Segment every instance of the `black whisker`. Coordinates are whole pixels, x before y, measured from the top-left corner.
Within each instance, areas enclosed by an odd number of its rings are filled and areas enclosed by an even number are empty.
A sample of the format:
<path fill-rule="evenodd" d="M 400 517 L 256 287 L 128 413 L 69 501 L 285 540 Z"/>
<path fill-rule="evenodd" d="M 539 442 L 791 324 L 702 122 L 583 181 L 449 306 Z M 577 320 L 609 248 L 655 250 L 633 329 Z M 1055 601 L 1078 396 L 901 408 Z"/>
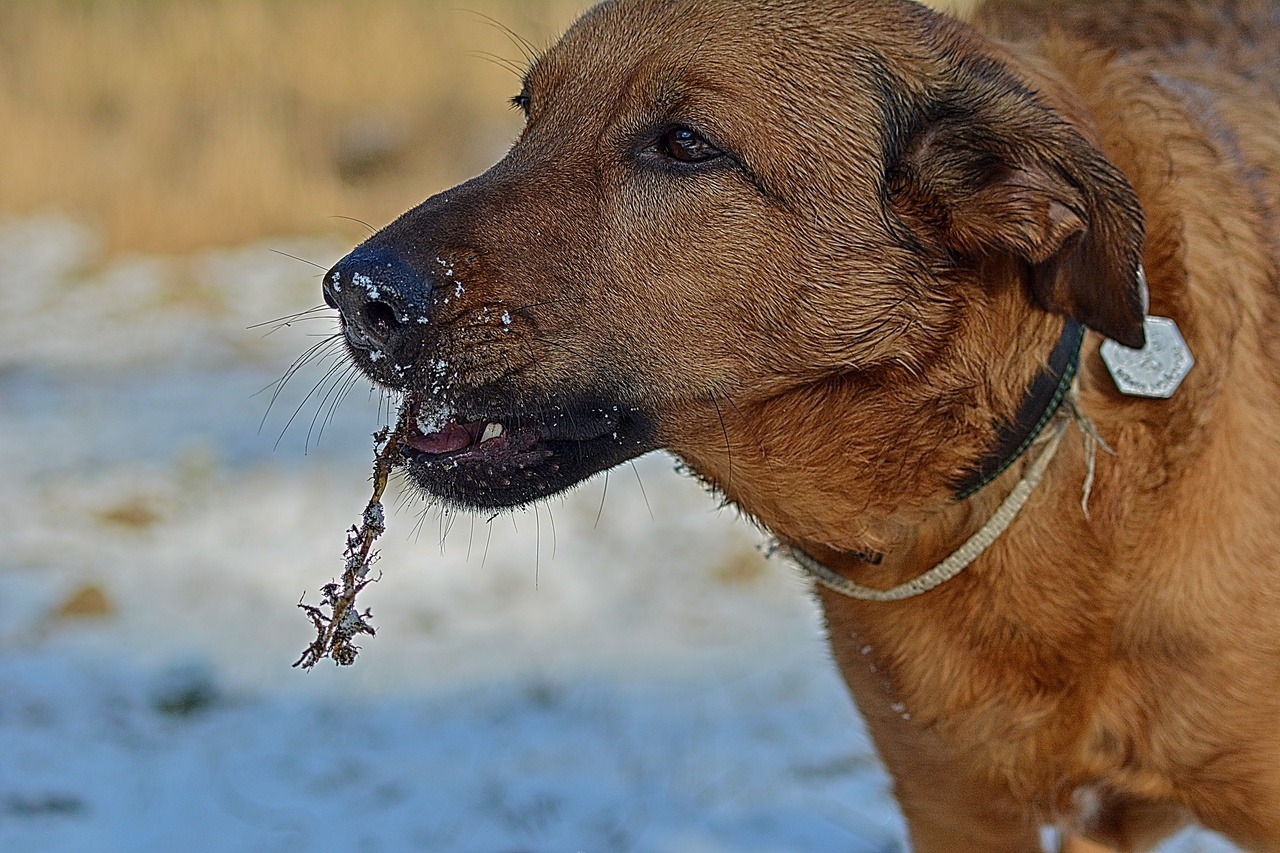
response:
<path fill-rule="evenodd" d="M 455 524 L 459 514 L 458 512 L 449 513 L 446 509 L 445 514 L 447 519 L 441 539 L 441 551 L 444 552 L 445 546 L 445 541 L 450 534 L 453 526 Z"/>
<path fill-rule="evenodd" d="M 353 381 L 353 374 L 358 374 L 358 368 L 353 364 L 347 363 L 344 368 L 335 378 L 328 389 L 318 403 L 307 432 L 306 447 L 310 446 L 313 433 L 315 434 L 316 443 L 318 447 L 325 428 L 333 414 L 333 403 L 342 397 L 350 381 Z M 322 420 L 321 416 L 326 410 L 326 405 L 330 406 L 327 414 Z"/>
<path fill-rule="evenodd" d="M 630 466 L 635 475 L 641 491 L 642 497 L 651 520 L 655 519 L 638 467 L 634 460 L 630 462 Z"/>
<path fill-rule="evenodd" d="M 770 457 L 765 448 L 763 441 L 758 432 L 753 434 L 756 446 L 765 465 L 772 469 L 772 465 Z M 746 416 L 734 400 L 726 392 L 723 397 L 730 405 L 738 415 L 741 422 L 746 423 L 752 422 Z"/>
<path fill-rule="evenodd" d="M 310 265 L 324 272 L 328 272 L 328 268 L 317 263 L 291 254 L 277 249 L 270 249 L 270 251 L 278 255 L 306 264 Z"/>
<path fill-rule="evenodd" d="M 419 537 L 420 531 L 425 519 L 432 509 L 436 508 L 434 504 L 428 503 L 423 507 L 416 520 L 411 532 L 416 543 Z M 404 490 L 399 493 L 396 498 L 396 512 L 402 512 L 408 508 L 414 496 L 410 491 Z"/>
<path fill-rule="evenodd" d="M 602 494 L 593 526 L 593 529 L 598 529 L 601 519 L 608 491 L 609 477 L 609 471 L 605 470 L 604 474 Z"/>
<path fill-rule="evenodd" d="M 551 526 L 552 542 L 551 559 L 554 560 L 557 554 L 558 546 L 558 540 L 557 531 L 555 523 L 553 508 L 549 502 L 547 505 L 549 521 Z"/>
<path fill-rule="evenodd" d="M 519 79 L 522 79 L 526 71 L 527 66 L 524 66 L 514 61 L 486 51 L 476 50 L 468 50 L 466 55 L 487 61 L 511 73 Z"/>
<path fill-rule="evenodd" d="M 508 26 L 490 16 L 471 9 L 460 9 L 459 11 L 467 12 L 481 19 L 489 25 L 505 35 L 508 39 L 525 57 L 528 63 L 532 64 L 536 59 L 538 52 L 534 46 Z"/>
<path fill-rule="evenodd" d="M 332 356 L 331 350 L 341 339 L 341 335 L 335 334 L 325 339 L 312 345 L 297 359 L 293 362 L 280 379 L 256 392 L 253 396 L 255 397 L 268 391 L 272 391 L 271 397 L 259 425 L 260 433 L 270 414 L 285 388 L 292 378 L 309 363 L 315 360 Z"/>
<path fill-rule="evenodd" d="M 282 378 L 268 385 L 256 392 L 254 396 L 261 394 L 273 388 L 278 388 L 288 381 L 292 374 L 320 355 L 322 351 L 340 340 L 341 334 L 335 333 L 312 345 L 299 356 L 290 366 Z"/>
<path fill-rule="evenodd" d="M 313 443 L 313 436 L 317 447 L 323 432 L 323 427 L 316 429 L 321 420 L 321 415 L 330 401 L 339 394 L 345 380 L 350 376 L 353 366 L 337 360 L 321 381 L 325 387 L 317 400 L 315 410 L 309 423 L 304 446 L 304 453 L 310 450 Z"/>
<path fill-rule="evenodd" d="M 421 533 L 425 526 L 425 522 L 429 515 L 432 509 L 438 508 L 434 505 L 428 504 L 415 514 L 415 522 L 409 534 L 412 538 L 415 545 L 420 544 Z M 411 496 L 402 493 L 398 507 L 398 511 L 402 511 L 408 506 Z"/>
<path fill-rule="evenodd" d="M 468 542 L 466 558 L 466 562 L 469 563 L 471 559 L 473 540 L 474 538 L 475 524 L 477 516 L 475 513 L 470 513 L 471 522 L 468 537 Z"/>
<path fill-rule="evenodd" d="M 341 215 L 331 215 L 330 219 L 346 220 L 360 225 L 366 228 L 370 234 L 375 234 L 378 230 L 365 221 L 352 217 Z"/>
<path fill-rule="evenodd" d="M 265 337 L 296 322 L 321 319 L 338 319 L 327 306 L 321 305 L 290 315 L 245 327 L 249 330 L 257 330 L 268 326 L 272 327 Z"/>
<path fill-rule="evenodd" d="M 298 405 L 283 427 L 275 445 L 278 448 L 288 430 L 298 415 L 302 412 L 306 405 L 328 382 L 332 376 L 343 368 L 343 362 L 337 362 L 331 365 Z M 308 441 L 304 448 L 304 456 L 309 452 L 309 445 L 310 437 L 308 434 Z"/>
<path fill-rule="evenodd" d="M 732 448 L 722 411 L 717 398 L 713 391 L 711 394 L 711 400 L 717 412 L 726 446 L 726 451 L 728 459 L 728 470 L 726 491 L 732 486 L 733 470 Z"/>
<path fill-rule="evenodd" d="M 321 433 L 331 423 L 340 407 L 350 393 L 351 390 L 358 386 L 362 374 L 353 366 L 347 375 L 345 387 L 341 393 L 336 397 L 324 422 L 321 426 Z"/>
<path fill-rule="evenodd" d="M 486 537 L 485 551 L 480 566 L 480 572 L 484 569 L 487 559 L 491 542 L 493 528 L 492 521 L 499 515 L 496 514 L 490 518 L 487 523 L 488 531 Z"/>
<path fill-rule="evenodd" d="M 541 553 L 540 519 L 538 503 L 532 506 L 535 518 L 535 590 L 539 590 L 540 563 Z"/>

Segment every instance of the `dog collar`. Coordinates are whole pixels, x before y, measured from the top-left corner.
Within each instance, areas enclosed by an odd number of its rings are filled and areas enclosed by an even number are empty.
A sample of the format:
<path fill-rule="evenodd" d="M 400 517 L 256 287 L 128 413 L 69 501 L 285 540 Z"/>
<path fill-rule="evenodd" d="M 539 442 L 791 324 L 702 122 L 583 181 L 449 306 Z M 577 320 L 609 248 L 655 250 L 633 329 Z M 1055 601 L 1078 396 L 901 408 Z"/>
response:
<path fill-rule="evenodd" d="M 819 583 L 837 593 L 859 600 L 887 602 L 915 597 L 936 588 L 964 570 L 1001 536 L 1029 499 L 1055 456 L 1068 426 L 1074 421 L 1089 442 L 1100 442 L 1091 422 L 1081 412 L 1074 384 L 1085 327 L 1069 318 L 1045 368 L 1033 381 L 1012 423 L 998 427 L 997 446 L 972 468 L 959 488 L 960 500 L 970 496 L 994 480 L 1035 444 L 1042 443 L 1043 448 L 1011 492 L 1001 503 L 991 518 L 958 549 L 928 572 L 894 588 L 885 590 L 863 586 L 832 570 L 799 548 L 784 546 L 784 552 Z M 1056 416 L 1057 423 L 1046 439 L 1041 435 Z M 1091 461 L 1084 499 L 1087 514 L 1087 497 L 1092 476 Z M 1058 416 L 1065 401 L 1069 412 Z"/>
<path fill-rule="evenodd" d="M 966 472 L 956 490 L 958 500 L 967 499 L 998 478 L 1024 454 L 1048 424 L 1063 402 L 1078 370 L 1080 353 L 1085 331 L 1084 325 L 1068 317 L 1061 335 L 1048 360 L 1046 368 L 1039 373 L 1028 388 L 1021 405 L 1011 422 L 998 424 L 996 445 Z"/>
<path fill-rule="evenodd" d="M 1002 535 L 1021 510 L 1039 484 L 1058 450 L 1068 426 L 1074 421 L 1088 435 L 1092 435 L 1092 427 L 1079 411 L 1075 393 L 1069 388 L 1067 397 L 1071 413 L 1062 417 L 1049 435 L 1043 449 L 1016 486 L 1000 505 L 990 519 L 957 550 L 929 571 L 905 583 L 887 590 L 872 588 L 859 584 L 829 568 L 800 548 L 783 546 L 784 553 L 822 585 L 837 593 L 857 600 L 881 602 L 901 601 L 931 591 L 961 573 Z"/>

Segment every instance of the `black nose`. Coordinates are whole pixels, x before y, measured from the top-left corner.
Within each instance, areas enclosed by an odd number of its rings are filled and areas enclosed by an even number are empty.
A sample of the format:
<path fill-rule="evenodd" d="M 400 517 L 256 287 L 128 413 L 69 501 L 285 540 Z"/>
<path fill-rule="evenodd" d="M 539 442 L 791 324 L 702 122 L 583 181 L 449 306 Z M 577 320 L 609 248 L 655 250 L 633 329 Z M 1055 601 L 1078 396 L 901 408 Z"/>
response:
<path fill-rule="evenodd" d="M 323 291 L 326 304 L 340 311 L 348 340 L 358 348 L 395 357 L 402 355 L 408 344 L 413 329 L 427 323 L 433 283 L 428 277 L 418 272 L 392 250 L 379 247 L 361 247 L 346 256 L 325 275 Z"/>

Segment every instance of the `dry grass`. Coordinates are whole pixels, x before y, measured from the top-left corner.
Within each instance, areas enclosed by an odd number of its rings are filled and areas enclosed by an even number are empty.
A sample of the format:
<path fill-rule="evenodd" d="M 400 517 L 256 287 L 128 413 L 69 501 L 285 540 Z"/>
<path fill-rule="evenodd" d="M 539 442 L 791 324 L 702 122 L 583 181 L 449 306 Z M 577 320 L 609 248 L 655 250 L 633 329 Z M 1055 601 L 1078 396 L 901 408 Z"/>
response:
<path fill-rule="evenodd" d="M 516 74 L 468 51 L 489 51 L 523 64 L 520 50 L 477 14 L 454 10 L 457 0 L 157 0 L 148 3 L 97 0 L 6 0 L 0 11 L 0 215 L 52 208 L 75 211 L 94 220 L 114 247 L 176 251 L 270 234 L 331 230 L 330 214 L 382 222 L 442 186 L 486 164 L 509 143 L 520 123 L 503 102 L 517 90 Z M 569 0 L 487 0 L 478 6 L 536 43 L 550 40 L 583 4 Z"/>
<path fill-rule="evenodd" d="M 476 52 L 489 52 L 523 66 L 521 50 L 483 16 L 493 17 L 539 46 L 551 41 L 589 2 L 580 0 L 295 0 L 4 0 L 0 13 L 0 218 L 48 209 L 72 211 L 98 225 L 112 248 L 172 252 L 287 233 L 362 232 L 328 217 L 349 216 L 380 224 L 431 193 L 483 168 L 496 158 L 518 130 L 519 119 L 504 106 L 517 87 L 517 74 Z M 455 8 L 467 4 L 484 15 Z"/>

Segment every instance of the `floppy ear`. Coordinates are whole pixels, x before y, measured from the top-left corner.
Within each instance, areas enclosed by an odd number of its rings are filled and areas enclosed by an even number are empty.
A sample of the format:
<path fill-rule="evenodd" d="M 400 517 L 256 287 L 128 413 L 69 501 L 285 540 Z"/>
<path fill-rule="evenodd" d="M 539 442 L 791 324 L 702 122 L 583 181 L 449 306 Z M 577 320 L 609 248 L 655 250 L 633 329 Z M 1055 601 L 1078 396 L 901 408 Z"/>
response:
<path fill-rule="evenodd" d="M 1010 95 L 958 100 L 928 110 L 891 173 L 892 194 L 912 208 L 912 218 L 930 230 L 952 251 L 968 257 L 1003 251 L 1029 264 L 1031 296 L 1043 309 L 1070 316 L 1125 346 L 1140 348 L 1145 342 L 1142 299 L 1137 275 L 1144 236 L 1141 209 L 1131 185 L 1101 151 L 1053 111 L 1025 96 Z"/>

